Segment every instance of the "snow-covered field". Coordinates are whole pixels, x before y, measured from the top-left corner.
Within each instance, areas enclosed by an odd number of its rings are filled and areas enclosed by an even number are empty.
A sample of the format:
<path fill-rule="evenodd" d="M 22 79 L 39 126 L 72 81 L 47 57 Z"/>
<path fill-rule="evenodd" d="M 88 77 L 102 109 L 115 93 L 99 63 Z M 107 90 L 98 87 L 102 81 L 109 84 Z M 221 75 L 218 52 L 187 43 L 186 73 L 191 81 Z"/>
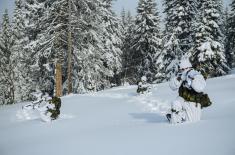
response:
<path fill-rule="evenodd" d="M 188 123 L 177 125 L 168 124 L 164 116 L 165 112 L 169 108 L 169 104 L 178 94 L 170 90 L 167 83 L 152 86 L 152 94 L 139 96 L 135 93 L 137 88 L 133 86 L 120 87 L 88 95 L 71 95 L 62 98 L 61 118 L 51 123 L 43 123 L 36 114 L 29 116 L 27 120 L 23 115 L 21 108 L 25 103 L 0 107 L 0 155 L 100 155 L 235 155 L 235 73 L 227 76 L 211 79 L 209 79 L 206 91 L 213 102 L 212 106 L 203 110 L 202 121 L 195 123 Z"/>

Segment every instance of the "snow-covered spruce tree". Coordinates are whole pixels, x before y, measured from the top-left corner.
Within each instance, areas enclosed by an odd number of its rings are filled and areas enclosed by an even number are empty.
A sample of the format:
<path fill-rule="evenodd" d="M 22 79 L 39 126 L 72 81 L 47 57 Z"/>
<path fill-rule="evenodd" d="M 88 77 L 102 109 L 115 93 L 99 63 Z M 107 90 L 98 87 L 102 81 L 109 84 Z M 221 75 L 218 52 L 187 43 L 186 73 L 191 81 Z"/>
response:
<path fill-rule="evenodd" d="M 67 79 L 67 63 L 68 41 L 68 18 L 69 14 L 68 9 L 68 0 L 60 0 L 56 1 L 50 0 L 44 3 L 45 8 L 44 9 L 45 12 L 42 17 L 40 23 L 43 25 L 41 33 L 38 36 L 39 44 L 39 48 L 36 55 L 40 71 L 43 75 L 39 77 L 39 81 L 44 82 L 41 86 L 44 86 L 40 89 L 46 90 L 49 94 L 53 95 L 55 87 L 55 74 L 54 70 L 57 62 L 62 65 L 62 74 L 63 78 L 62 83 L 64 83 L 64 93 L 68 92 L 67 91 L 67 83 L 65 82 Z"/>
<path fill-rule="evenodd" d="M 194 22 L 196 18 L 198 4 L 196 0 L 165 0 L 164 3 L 164 7 L 165 5 L 164 13 L 166 14 L 165 23 L 166 21 L 165 28 L 163 42 L 163 50 L 161 58 L 163 59 L 163 61 L 165 68 L 161 68 L 162 74 L 161 72 L 162 79 L 164 76 L 166 81 L 167 80 L 178 71 L 178 65 L 179 61 L 184 54 L 190 55 L 190 50 L 193 46 L 194 31 L 193 26 L 194 28 Z"/>
<path fill-rule="evenodd" d="M 30 78 L 30 82 L 29 83 L 33 82 L 33 84 L 31 84 L 31 90 L 34 91 L 38 90 L 50 92 L 49 91 L 53 89 L 53 85 L 51 83 L 51 79 L 50 72 L 47 71 L 48 66 L 44 65 L 46 62 L 46 58 L 44 57 L 40 57 L 38 56 L 41 51 L 40 39 L 40 35 L 45 28 L 44 22 L 43 24 L 42 22 L 43 18 L 47 16 L 46 8 L 48 7 L 44 4 L 46 4 L 46 0 L 24 0 L 23 3 L 24 8 L 23 9 L 23 14 L 25 21 L 25 30 L 27 41 L 26 45 L 27 44 L 24 48 L 25 54 L 27 55 L 28 71 L 27 75 L 28 74 Z"/>
<path fill-rule="evenodd" d="M 12 51 L 12 47 L 14 43 L 12 35 L 12 27 L 11 27 L 7 10 L 5 10 L 5 12 L 3 15 L 1 32 L 0 41 L 0 87 L 1 87 L 0 91 L 0 95 L 1 101 L 0 99 L 0 104 L 10 104 L 14 103 L 15 98 L 14 75 L 15 77 L 13 70 L 13 63 L 11 57 Z"/>
<path fill-rule="evenodd" d="M 134 21 L 133 17 L 132 16 L 130 10 L 127 12 L 127 15 L 126 15 L 126 24 L 128 29 L 130 25 L 132 25 Z M 128 26 L 129 25 L 129 26 Z"/>
<path fill-rule="evenodd" d="M 230 67 L 234 67 L 235 65 L 235 0 L 233 0 L 230 6 L 231 6 L 231 11 L 228 15 L 226 22 L 226 35 L 225 52 L 228 63 Z"/>
<path fill-rule="evenodd" d="M 120 85 L 121 83 L 120 79 L 120 75 L 122 68 L 122 62 L 121 55 L 122 57 L 122 52 L 121 48 L 123 43 L 122 44 L 123 33 L 122 35 L 123 29 L 122 31 L 123 27 L 121 24 L 121 19 L 117 18 L 115 14 L 112 10 L 112 1 L 114 0 L 101 0 L 101 5 L 100 9 L 101 17 L 101 21 L 102 23 L 100 25 L 103 30 L 103 41 L 105 53 L 103 56 L 103 62 L 105 69 L 106 67 L 108 71 L 106 74 L 107 83 L 111 82 L 112 84 L 116 85 Z"/>
<path fill-rule="evenodd" d="M 30 74 L 31 70 L 30 66 L 30 62 L 31 56 L 30 58 L 31 53 L 30 53 L 24 48 L 28 42 L 28 37 L 27 39 L 26 33 L 25 24 L 23 3 L 22 0 L 16 0 L 15 3 L 15 8 L 13 17 L 13 21 L 12 25 L 13 31 L 14 44 L 12 48 L 11 59 L 13 64 L 12 67 L 14 74 L 14 78 L 15 96 L 15 100 L 16 102 L 23 101 L 30 99 L 30 94 L 33 90 L 32 91 L 34 83 L 33 85 L 32 79 Z"/>
<path fill-rule="evenodd" d="M 120 15 L 121 15 L 121 21 L 123 26 L 126 26 L 127 22 L 126 24 L 126 10 L 123 8 Z"/>
<path fill-rule="evenodd" d="M 176 22 L 175 25 L 174 29 L 176 29 L 176 33 L 177 37 L 179 40 L 179 46 L 183 53 L 184 54 L 189 54 L 191 53 L 187 53 L 189 49 L 193 47 L 194 30 L 193 29 L 195 22 L 198 9 L 197 11 L 197 9 L 198 5 L 197 0 L 176 0 L 174 4 L 175 6 L 175 11 L 177 12 L 173 12 L 174 21 Z"/>
<path fill-rule="evenodd" d="M 122 50 L 123 51 L 122 60 L 122 68 L 123 66 L 122 73 L 122 79 L 123 84 L 127 83 L 132 84 L 136 84 L 136 82 L 135 78 L 133 76 L 133 72 L 130 72 L 132 67 L 134 67 L 136 66 L 132 66 L 131 62 L 132 58 L 131 46 L 131 42 L 133 38 L 132 37 L 134 24 L 134 20 L 129 10 L 127 14 L 125 17 L 123 25 L 124 26 L 123 31 L 124 38 Z M 134 81 L 133 79 L 134 78 Z"/>
<path fill-rule="evenodd" d="M 201 0 L 200 3 L 200 15 L 198 19 L 197 18 L 196 34 L 194 51 L 191 58 L 193 62 L 196 66 L 198 70 L 199 70 L 203 73 L 208 74 L 204 76 L 207 76 L 212 77 L 226 74 L 229 69 L 226 64 L 226 61 L 224 53 L 223 39 L 223 35 L 221 29 L 222 20 L 221 19 L 222 16 L 221 11 L 222 8 L 220 0 Z"/>
<path fill-rule="evenodd" d="M 68 0 L 61 0 L 57 1 L 51 0 L 26 0 L 25 6 L 26 10 L 26 26 L 28 29 L 29 44 L 28 42 L 27 48 L 32 54 L 33 63 L 32 68 L 33 72 L 31 73 L 33 77 L 34 81 L 36 81 L 35 88 L 40 90 L 45 91 L 51 95 L 54 95 L 55 83 L 55 64 L 60 61 L 60 65 L 62 62 L 62 80 L 64 84 L 64 95 L 67 89 L 67 85 L 65 81 L 67 80 L 67 63 L 68 39 Z"/>
<path fill-rule="evenodd" d="M 224 35 L 224 39 L 223 42 L 224 40 L 225 56 L 226 60 L 229 67 L 231 68 L 232 66 L 233 59 L 233 55 L 230 49 L 231 47 L 230 48 L 229 32 L 230 31 L 229 26 L 229 14 L 228 7 L 226 7 L 226 8 L 223 15 L 223 24 L 222 31 Z"/>
<path fill-rule="evenodd" d="M 101 20 L 100 9 L 101 3 L 97 0 L 92 1 L 86 0 L 80 0 L 75 2 L 74 1 L 75 7 L 75 15 L 76 19 L 74 21 L 76 25 L 74 29 L 75 34 L 73 40 L 76 43 L 73 52 L 74 59 L 73 62 L 73 83 L 74 93 L 83 93 L 100 90 L 105 88 L 107 83 L 107 79 L 105 79 L 107 74 L 108 70 L 104 65 L 103 58 L 105 54 L 105 51 L 102 40 L 103 32 L 101 26 Z"/>
<path fill-rule="evenodd" d="M 134 75 L 132 75 L 135 81 L 138 81 L 142 76 L 146 76 L 147 78 L 147 82 L 152 82 L 155 80 L 155 76 L 157 72 L 157 67 L 155 62 L 156 58 L 155 60 L 156 55 L 159 55 L 161 48 L 160 29 L 159 25 L 160 21 L 158 13 L 156 9 L 156 4 L 154 0 L 140 0 L 138 4 L 137 11 L 137 16 L 135 20 L 135 26 L 133 30 L 133 36 L 131 48 L 132 56 L 131 55 L 132 61 L 130 65 L 134 67 L 129 69 L 129 71 Z"/>
<path fill-rule="evenodd" d="M 110 78 L 116 69 L 117 70 L 116 62 L 112 63 L 108 66 L 106 60 L 107 56 L 112 56 L 112 58 L 119 59 L 114 53 L 118 47 L 117 40 L 112 40 L 116 34 L 115 30 L 111 37 L 106 40 L 108 40 L 113 43 L 113 45 L 105 48 L 103 41 L 106 33 L 113 30 L 108 26 L 103 27 L 103 17 L 105 17 L 105 13 L 102 1 L 94 0 L 96 1 L 82 0 L 72 1 L 72 18 L 71 22 L 72 28 L 72 60 L 73 58 L 72 68 L 73 93 L 82 93 L 87 92 L 90 90 L 99 90 L 108 87 Z M 68 0 L 50 1 L 41 1 L 27 0 L 31 3 L 27 3 L 27 17 L 31 17 L 28 23 L 32 25 L 31 32 L 35 35 L 29 36 L 32 40 L 27 47 L 32 51 L 35 61 L 33 74 L 37 83 L 37 87 L 42 90 L 45 90 L 50 93 L 53 93 L 54 85 L 54 68 L 53 64 L 58 55 L 64 58 L 63 69 L 63 74 L 64 94 L 67 90 L 67 62 L 68 40 Z M 110 19 L 111 20 L 115 19 L 116 17 L 112 15 Z M 112 28 L 116 28 L 116 21 L 114 21 L 114 25 Z M 111 51 L 106 49 L 114 48 Z M 37 21 L 33 20 L 37 16 Z M 33 30 L 40 29 L 37 31 Z"/>
<path fill-rule="evenodd" d="M 23 6 L 24 6 L 23 10 L 23 14 L 25 21 L 26 34 L 28 38 L 28 47 L 26 48 L 32 48 L 28 50 L 32 50 L 37 47 L 38 36 L 41 32 L 43 29 L 44 25 L 41 24 L 42 17 L 46 14 L 45 7 L 45 1 L 47 0 L 23 0 Z M 34 54 L 34 51 L 30 51 L 33 52 Z"/>
<path fill-rule="evenodd" d="M 133 25 L 134 20 L 132 16 L 130 11 L 125 12 L 127 11 L 124 9 L 123 9 L 121 13 L 121 18 L 122 26 L 124 27 L 124 31 L 126 31 L 129 27 L 132 23 Z"/>

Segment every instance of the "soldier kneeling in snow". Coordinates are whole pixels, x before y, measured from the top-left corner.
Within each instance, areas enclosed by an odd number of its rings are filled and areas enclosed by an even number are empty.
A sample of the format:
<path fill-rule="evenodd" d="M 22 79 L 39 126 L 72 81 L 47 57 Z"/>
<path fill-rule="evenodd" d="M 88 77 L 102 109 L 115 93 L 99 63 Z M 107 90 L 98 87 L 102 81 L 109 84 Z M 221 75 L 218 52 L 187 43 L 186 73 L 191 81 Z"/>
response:
<path fill-rule="evenodd" d="M 211 102 L 207 94 L 205 94 L 202 92 L 205 88 L 206 84 L 204 77 L 197 71 L 193 69 L 191 64 L 188 59 L 182 59 L 179 65 L 179 70 L 180 70 L 177 76 L 171 79 L 170 84 L 171 89 L 174 90 L 178 90 L 179 92 L 179 96 L 176 100 L 172 102 L 171 113 L 167 114 L 167 118 L 170 122 L 171 123 L 194 122 L 199 121 L 201 118 L 201 108 L 206 107 L 211 105 Z"/>
<path fill-rule="evenodd" d="M 141 80 L 138 84 L 137 93 L 142 94 L 148 93 L 150 90 L 150 88 L 148 84 L 147 83 L 146 77 L 144 76 L 140 78 L 142 79 Z"/>

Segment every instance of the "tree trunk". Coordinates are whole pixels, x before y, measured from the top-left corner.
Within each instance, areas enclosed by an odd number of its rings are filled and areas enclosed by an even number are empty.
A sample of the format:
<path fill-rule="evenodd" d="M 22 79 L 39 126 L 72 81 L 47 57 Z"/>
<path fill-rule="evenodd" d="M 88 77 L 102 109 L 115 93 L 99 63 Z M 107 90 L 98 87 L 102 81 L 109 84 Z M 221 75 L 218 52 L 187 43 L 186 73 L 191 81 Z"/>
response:
<path fill-rule="evenodd" d="M 61 97 L 62 95 L 62 68 L 60 63 L 56 62 L 55 74 L 56 78 L 55 76 L 56 82 L 56 90 L 55 88 L 56 92 L 55 93 L 56 97 Z"/>
<path fill-rule="evenodd" d="M 68 31 L 68 80 L 67 78 L 68 82 L 68 94 L 72 93 L 72 85 L 71 70 L 71 63 L 72 47 L 71 32 L 71 0 L 68 0 L 68 8 L 69 16 Z"/>

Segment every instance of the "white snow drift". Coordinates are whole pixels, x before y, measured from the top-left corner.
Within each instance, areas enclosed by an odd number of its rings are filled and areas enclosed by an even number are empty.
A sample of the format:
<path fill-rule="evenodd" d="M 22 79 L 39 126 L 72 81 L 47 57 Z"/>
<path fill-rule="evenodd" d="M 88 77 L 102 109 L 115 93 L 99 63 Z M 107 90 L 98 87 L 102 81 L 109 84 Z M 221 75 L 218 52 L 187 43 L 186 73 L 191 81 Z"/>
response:
<path fill-rule="evenodd" d="M 235 155 L 235 125 L 234 121 L 235 117 L 235 75 L 230 75 L 208 80 L 206 91 L 209 95 L 213 103 L 212 106 L 202 110 L 202 121 L 195 123 L 189 123 L 177 125 L 173 125 L 169 124 L 164 116 L 169 107 L 170 102 L 177 96 L 177 92 L 171 91 L 167 83 L 152 86 L 152 94 L 138 96 L 136 93 L 136 86 L 132 86 L 120 87 L 92 94 L 82 95 L 71 95 L 62 98 L 61 115 L 59 119 L 50 123 L 45 123 L 41 121 L 37 113 L 31 114 L 27 117 L 22 116 L 21 108 L 25 103 L 0 107 L 0 155 L 85 155 L 187 155 Z"/>

